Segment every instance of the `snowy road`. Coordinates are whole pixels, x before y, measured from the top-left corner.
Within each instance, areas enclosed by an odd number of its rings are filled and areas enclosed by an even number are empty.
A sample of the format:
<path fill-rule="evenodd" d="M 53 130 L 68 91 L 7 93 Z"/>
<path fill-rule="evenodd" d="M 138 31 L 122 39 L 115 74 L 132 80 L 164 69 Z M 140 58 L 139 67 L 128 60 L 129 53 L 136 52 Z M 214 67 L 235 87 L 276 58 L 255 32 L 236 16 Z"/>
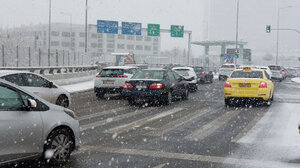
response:
<path fill-rule="evenodd" d="M 213 84 L 199 85 L 198 92 L 190 94 L 189 100 L 183 101 L 177 101 L 168 106 L 151 106 L 147 107 L 129 106 L 127 101 L 118 96 L 108 97 L 104 99 L 97 99 L 91 90 L 72 94 L 73 104 L 71 108 L 75 111 L 80 122 L 82 144 L 81 148 L 72 155 L 71 160 L 65 167 L 83 168 L 88 167 L 154 167 L 158 168 L 189 167 L 224 167 L 228 168 L 237 167 L 247 167 L 251 168 L 264 167 L 300 167 L 300 136 L 297 129 L 297 125 L 300 120 L 300 85 L 287 80 L 280 83 L 275 83 L 276 88 L 274 101 L 271 107 L 232 107 L 228 108 L 224 106 L 223 93 L 224 81 L 215 80 Z M 35 167 L 34 163 L 30 162 L 19 167 Z"/>

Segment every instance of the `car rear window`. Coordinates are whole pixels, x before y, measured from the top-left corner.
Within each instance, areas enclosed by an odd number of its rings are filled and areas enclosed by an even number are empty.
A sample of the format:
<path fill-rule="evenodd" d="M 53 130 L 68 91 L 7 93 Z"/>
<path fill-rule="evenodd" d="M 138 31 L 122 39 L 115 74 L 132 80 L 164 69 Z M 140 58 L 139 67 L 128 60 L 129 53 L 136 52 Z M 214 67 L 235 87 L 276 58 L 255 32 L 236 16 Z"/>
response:
<path fill-rule="evenodd" d="M 163 79 L 164 73 L 164 71 L 160 71 L 148 70 L 143 70 L 138 72 L 131 78 L 134 79 L 159 79 L 159 80 Z"/>
<path fill-rule="evenodd" d="M 221 68 L 235 68 L 235 66 L 234 65 L 226 64 L 224 65 L 222 65 Z"/>
<path fill-rule="evenodd" d="M 233 72 L 230 77 L 233 78 L 263 78 L 263 76 L 262 71 L 233 71 Z"/>
<path fill-rule="evenodd" d="M 269 66 L 270 70 L 281 70 L 281 67 L 279 66 Z"/>
<path fill-rule="evenodd" d="M 100 77 L 117 77 L 119 75 L 123 75 L 124 73 L 124 69 L 104 69 L 98 74 L 102 76 Z"/>
<path fill-rule="evenodd" d="M 202 67 L 201 67 L 194 68 L 194 71 L 197 72 L 203 72 L 204 70 L 204 68 Z"/>
<path fill-rule="evenodd" d="M 174 71 L 183 76 L 189 76 L 189 72 L 188 74 L 189 70 L 187 69 L 175 69 Z"/>

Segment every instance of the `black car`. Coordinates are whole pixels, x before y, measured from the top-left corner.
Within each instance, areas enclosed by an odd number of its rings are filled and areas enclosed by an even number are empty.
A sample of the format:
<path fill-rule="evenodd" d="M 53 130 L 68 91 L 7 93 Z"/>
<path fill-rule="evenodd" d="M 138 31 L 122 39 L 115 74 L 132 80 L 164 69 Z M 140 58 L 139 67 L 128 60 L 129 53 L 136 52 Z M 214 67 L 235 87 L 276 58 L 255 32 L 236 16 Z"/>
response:
<path fill-rule="evenodd" d="M 142 70 L 136 73 L 130 80 L 126 81 L 123 87 L 122 95 L 127 98 L 130 105 L 132 105 L 138 102 L 143 102 L 148 101 L 160 103 L 165 104 L 169 104 L 176 98 L 188 99 L 189 93 L 188 83 L 187 80 L 173 71 L 168 69 L 148 69 L 146 70 Z"/>
<path fill-rule="evenodd" d="M 212 71 L 210 71 L 206 68 L 198 66 L 194 66 L 196 67 L 193 67 L 195 72 L 196 72 L 197 78 L 198 83 L 213 83 L 213 75 Z"/>

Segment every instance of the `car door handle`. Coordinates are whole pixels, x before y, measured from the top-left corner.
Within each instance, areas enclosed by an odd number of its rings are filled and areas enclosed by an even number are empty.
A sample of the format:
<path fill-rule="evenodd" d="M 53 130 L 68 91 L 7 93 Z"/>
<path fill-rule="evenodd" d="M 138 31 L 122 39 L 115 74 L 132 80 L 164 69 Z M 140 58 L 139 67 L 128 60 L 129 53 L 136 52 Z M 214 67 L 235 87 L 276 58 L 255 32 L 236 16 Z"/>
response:
<path fill-rule="evenodd" d="M 32 92 L 35 94 L 39 94 L 39 92 Z"/>

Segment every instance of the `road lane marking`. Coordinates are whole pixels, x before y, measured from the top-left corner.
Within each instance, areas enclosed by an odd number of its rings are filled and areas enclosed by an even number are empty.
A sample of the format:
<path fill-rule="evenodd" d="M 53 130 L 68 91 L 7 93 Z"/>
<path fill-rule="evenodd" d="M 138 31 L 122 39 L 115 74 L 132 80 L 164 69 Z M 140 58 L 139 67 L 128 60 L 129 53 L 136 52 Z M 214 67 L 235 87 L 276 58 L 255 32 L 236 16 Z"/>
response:
<path fill-rule="evenodd" d="M 261 114 L 259 113 L 252 121 L 248 123 L 246 127 L 236 136 L 234 136 L 236 137 L 232 139 L 231 142 L 236 142 L 234 143 L 238 142 L 239 138 L 240 139 L 247 134 L 247 132 L 253 128 L 264 115 L 265 114 Z"/>
<path fill-rule="evenodd" d="M 149 157 L 155 158 L 176 159 L 182 160 L 193 161 L 213 163 L 221 164 L 236 165 L 244 167 L 253 167 L 276 168 L 280 168 L 284 167 L 295 168 L 299 168 L 300 164 L 298 163 L 292 163 L 276 161 L 260 160 L 249 159 L 237 158 L 224 157 L 216 156 L 212 156 L 192 154 L 180 153 L 175 153 L 159 151 L 151 150 L 126 149 L 114 148 L 98 146 L 88 146 L 86 145 L 81 147 L 78 151 L 73 152 L 73 155 L 77 155 L 86 152 L 97 152 L 117 154 L 126 155 L 131 155 Z"/>
<path fill-rule="evenodd" d="M 153 136 L 161 136 L 170 131 L 182 125 L 195 119 L 196 118 L 200 117 L 205 114 L 213 110 L 206 109 L 200 112 L 196 110 L 196 112 L 188 114 L 183 117 L 176 120 L 172 121 L 167 124 L 160 127 L 154 131 L 152 131 L 146 134 L 146 135 Z M 223 109 L 223 107 L 218 109 L 215 111 L 220 111 L 218 110 Z"/>
<path fill-rule="evenodd" d="M 105 110 L 100 112 L 87 115 L 82 116 L 77 119 L 80 121 L 90 119 L 96 117 L 100 117 L 98 116 L 109 114 L 114 113 L 125 110 L 130 109 L 130 106 L 123 106 L 125 107 L 115 108 L 117 109 Z"/>
<path fill-rule="evenodd" d="M 94 128 L 105 125 L 105 124 L 121 120 L 132 116 L 141 114 L 151 111 L 149 110 L 153 110 L 157 108 L 149 107 L 151 108 L 146 108 L 139 110 L 135 110 L 132 112 L 131 112 L 117 116 L 109 118 L 105 120 L 98 121 L 83 125 L 81 125 L 80 130 L 81 131 L 83 131 Z"/>
<path fill-rule="evenodd" d="M 201 127 L 201 128 L 186 136 L 183 138 L 190 140 L 202 140 L 209 136 L 210 135 L 218 129 L 224 125 L 230 120 L 234 117 L 238 115 L 241 112 L 238 110 L 232 110 L 230 111 L 229 111 L 217 118 L 205 125 Z"/>
<path fill-rule="evenodd" d="M 134 122 L 123 125 L 107 130 L 106 133 L 119 134 L 134 128 L 139 127 L 154 120 L 156 120 L 167 116 L 178 112 L 184 110 L 184 108 L 173 108 L 173 109 L 166 111 L 162 113 L 157 114 L 143 118 L 139 120 L 135 121 Z"/>

